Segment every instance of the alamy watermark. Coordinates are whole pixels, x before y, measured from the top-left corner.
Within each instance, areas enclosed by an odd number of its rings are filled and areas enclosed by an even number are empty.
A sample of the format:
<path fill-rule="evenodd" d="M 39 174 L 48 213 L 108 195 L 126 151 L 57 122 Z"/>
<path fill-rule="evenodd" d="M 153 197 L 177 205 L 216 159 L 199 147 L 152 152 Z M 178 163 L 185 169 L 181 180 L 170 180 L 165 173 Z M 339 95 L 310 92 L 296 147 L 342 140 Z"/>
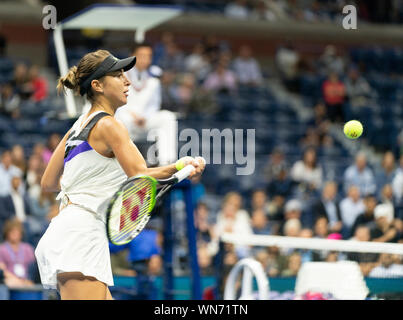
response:
<path fill-rule="evenodd" d="M 57 22 L 57 11 L 55 6 L 51 5 L 45 5 L 42 10 L 42 14 L 43 14 L 47 15 L 43 17 L 42 21 L 42 25 L 45 30 L 54 29 L 56 28 Z"/>
<path fill-rule="evenodd" d="M 355 6 L 353 5 L 347 5 L 345 6 L 344 6 L 342 11 L 343 15 L 345 15 L 343 19 L 342 20 L 342 24 L 343 28 L 347 30 L 352 29 L 357 29 L 357 10 Z"/>
<path fill-rule="evenodd" d="M 250 175 L 254 173 L 255 169 L 255 129 L 233 129 L 227 128 L 220 130 L 216 128 L 210 129 L 202 129 L 201 132 L 191 128 L 187 128 L 180 131 L 177 136 L 177 141 L 184 143 L 177 151 L 178 157 L 193 156 L 191 157 L 201 156 L 205 159 L 207 164 L 214 164 L 237 165 L 236 170 L 236 175 Z M 162 132 L 158 133 L 158 129 L 153 129 L 148 132 L 147 141 L 154 143 L 147 149 L 147 161 L 151 164 L 156 164 L 158 161 L 158 139 L 162 139 L 166 139 L 166 132 Z M 162 143 L 168 142 L 166 140 Z"/>

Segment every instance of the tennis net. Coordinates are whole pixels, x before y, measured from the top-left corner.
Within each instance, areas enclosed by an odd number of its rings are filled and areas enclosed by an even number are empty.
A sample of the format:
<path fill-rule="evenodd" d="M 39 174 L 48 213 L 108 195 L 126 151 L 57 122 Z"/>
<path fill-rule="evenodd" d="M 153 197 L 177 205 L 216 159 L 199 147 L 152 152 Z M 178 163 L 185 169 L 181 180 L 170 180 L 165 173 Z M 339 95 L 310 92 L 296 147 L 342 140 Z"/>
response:
<path fill-rule="evenodd" d="M 220 252 L 222 268 L 230 273 L 234 273 L 234 269 L 249 269 L 247 277 L 253 279 L 252 284 L 245 284 L 247 280 L 239 281 L 242 276 L 242 271 L 237 277 L 226 275 L 221 278 L 227 290 L 229 280 L 234 281 L 238 280 L 239 285 L 238 292 L 245 285 L 250 287 L 253 283 L 254 294 L 240 295 L 235 292 L 230 293 L 230 298 L 259 298 L 258 293 L 259 281 L 262 277 L 256 275 L 262 271 L 268 280 L 267 285 L 262 282 L 260 285 L 267 288 L 268 293 L 262 297 L 269 299 L 392 299 L 403 299 L 403 244 L 363 241 L 261 235 L 238 235 L 227 233 L 221 236 Z M 252 259 L 258 262 L 262 268 L 248 267 L 248 263 L 242 266 L 237 266 L 243 258 Z M 251 269 L 255 277 L 250 276 Z"/>

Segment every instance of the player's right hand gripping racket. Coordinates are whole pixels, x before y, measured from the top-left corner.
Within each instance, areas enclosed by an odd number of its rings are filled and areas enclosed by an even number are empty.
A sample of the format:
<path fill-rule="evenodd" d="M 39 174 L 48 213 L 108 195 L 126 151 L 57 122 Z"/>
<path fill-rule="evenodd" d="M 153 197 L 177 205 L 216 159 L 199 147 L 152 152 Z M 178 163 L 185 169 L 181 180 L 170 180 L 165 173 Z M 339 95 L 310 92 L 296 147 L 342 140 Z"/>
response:
<path fill-rule="evenodd" d="M 120 245 L 126 244 L 135 238 L 143 229 L 149 220 L 154 207 L 158 204 L 161 198 L 176 184 L 187 178 L 190 174 L 195 169 L 193 165 L 188 165 L 169 178 L 158 180 L 152 177 L 143 175 L 133 177 L 128 179 L 113 196 L 107 210 L 106 225 L 108 238 L 113 244 Z M 159 189 L 157 195 L 157 185 L 163 187 Z"/>

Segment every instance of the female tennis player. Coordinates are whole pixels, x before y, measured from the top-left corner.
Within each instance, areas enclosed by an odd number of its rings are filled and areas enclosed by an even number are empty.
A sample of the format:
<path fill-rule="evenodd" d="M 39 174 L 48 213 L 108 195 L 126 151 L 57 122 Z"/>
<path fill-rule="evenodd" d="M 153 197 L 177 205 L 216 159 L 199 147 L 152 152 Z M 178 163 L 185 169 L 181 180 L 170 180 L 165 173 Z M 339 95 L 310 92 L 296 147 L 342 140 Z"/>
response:
<path fill-rule="evenodd" d="M 62 299 L 112 299 L 108 286 L 113 285 L 113 280 L 105 222 L 105 213 L 109 200 L 127 178 L 141 174 L 160 179 L 168 178 L 177 171 L 175 164 L 148 169 L 144 159 L 135 145 L 130 139 L 126 128 L 114 118 L 116 110 L 127 103 L 128 90 L 130 83 L 124 73 L 135 65 L 136 57 L 119 60 L 105 50 L 99 50 L 85 55 L 76 66 L 72 67 L 66 76 L 59 79 L 58 90 L 63 91 L 68 88 L 85 97 L 91 102 L 91 109 L 79 118 L 57 146 L 44 173 L 41 183 L 42 188 L 47 191 L 61 191 L 58 197 L 62 202 L 60 213 L 52 220 L 47 230 L 39 242 L 35 252 L 42 282 L 45 288 L 58 288 Z M 193 178 L 199 176 L 204 169 L 204 163 L 191 157 L 182 158 L 186 165 L 191 164 L 196 168 L 189 177 Z"/>

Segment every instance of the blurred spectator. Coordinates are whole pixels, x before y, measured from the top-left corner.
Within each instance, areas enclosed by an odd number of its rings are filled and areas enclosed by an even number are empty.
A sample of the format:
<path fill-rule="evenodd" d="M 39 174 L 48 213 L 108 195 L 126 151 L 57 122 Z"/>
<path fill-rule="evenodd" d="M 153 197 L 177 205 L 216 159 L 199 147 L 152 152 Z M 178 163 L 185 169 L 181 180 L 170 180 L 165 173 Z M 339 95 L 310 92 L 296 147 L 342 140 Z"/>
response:
<path fill-rule="evenodd" d="M 314 251 L 307 249 L 299 249 L 298 251 L 301 255 L 302 263 L 307 262 L 313 261 L 314 259 Z M 310 228 L 302 228 L 300 232 L 299 237 L 304 238 L 313 238 L 313 230 Z"/>
<path fill-rule="evenodd" d="M 237 83 L 236 76 L 233 71 L 228 68 L 229 62 L 227 58 L 220 58 L 219 62 L 216 65 L 214 69 L 207 77 L 202 86 L 208 91 L 219 93 L 235 93 L 237 89 Z"/>
<path fill-rule="evenodd" d="M 39 199 L 40 194 L 41 192 L 40 181 L 44 171 L 44 164 L 43 160 L 41 156 L 33 153 L 29 158 L 28 163 L 27 173 L 26 175 L 27 189 L 30 199 Z"/>
<path fill-rule="evenodd" d="M 199 42 L 193 48 L 191 54 L 186 57 L 184 62 L 186 71 L 191 73 L 195 76 L 197 81 L 203 81 L 211 70 L 211 66 L 208 60 L 208 58 L 205 52 L 205 48 L 203 44 Z"/>
<path fill-rule="evenodd" d="M 377 200 L 375 196 L 373 195 L 369 195 L 365 196 L 363 201 L 365 208 L 364 212 L 357 216 L 353 225 L 351 229 L 351 234 L 355 234 L 356 230 L 359 226 L 363 226 L 363 225 L 371 229 L 375 227 L 375 223 L 374 212 L 377 205 Z"/>
<path fill-rule="evenodd" d="M 287 258 L 283 255 L 282 255 L 278 247 L 272 246 L 271 246 L 267 248 L 268 257 L 267 262 L 267 266 L 268 270 L 267 272 L 269 277 L 275 277 L 280 275 L 282 271 L 283 270 L 287 268 L 287 263 L 288 265 Z"/>
<path fill-rule="evenodd" d="M 253 232 L 249 215 L 245 210 L 241 209 L 242 199 L 239 193 L 233 192 L 229 192 L 224 198 L 221 211 L 218 212 L 217 216 L 217 220 L 216 224 L 214 228 L 214 234 L 217 240 L 224 233 L 232 233 L 240 236 L 245 235 L 249 235 L 253 233 Z M 246 256 L 248 251 L 248 248 L 244 246 L 236 246 L 235 250 L 238 257 L 242 258 Z"/>
<path fill-rule="evenodd" d="M 229 18 L 240 19 L 244 20 L 249 18 L 249 9 L 248 9 L 246 4 L 246 0 L 234 0 L 233 2 L 229 2 L 226 6 L 224 10 L 224 15 Z"/>
<path fill-rule="evenodd" d="M 62 138 L 58 133 L 52 133 L 49 137 L 47 141 L 45 149 L 43 151 L 42 156 L 43 160 L 46 164 L 49 162 L 52 155 L 54 151 L 60 142 Z"/>
<path fill-rule="evenodd" d="M 329 46 L 326 46 L 322 55 L 320 56 L 319 61 L 319 66 L 318 70 L 323 72 L 325 74 L 334 73 L 339 76 L 340 76 L 345 73 L 344 72 L 345 67 L 345 63 L 343 59 L 340 55 L 337 54 L 337 50 L 335 46 L 331 45 L 327 45 Z"/>
<path fill-rule="evenodd" d="M 284 216 L 284 215 L 283 211 L 285 202 L 285 197 L 277 194 L 278 195 L 273 195 L 272 199 L 273 200 L 269 201 L 268 208 L 268 216 L 270 220 L 279 221 L 283 220 Z"/>
<path fill-rule="evenodd" d="M 20 104 L 21 100 L 17 93 L 13 91 L 13 86 L 9 83 L 3 84 L 5 85 L 0 86 L 0 113 L 9 116 L 13 118 L 18 118 L 20 115 Z"/>
<path fill-rule="evenodd" d="M 31 85 L 30 87 L 29 79 L 28 68 L 26 64 L 24 63 L 17 63 L 14 68 L 14 74 L 13 78 L 10 82 L 13 88 L 13 89 L 16 93 L 21 99 L 25 100 L 30 98 L 33 92 Z"/>
<path fill-rule="evenodd" d="M 141 141 L 152 141 L 156 139 L 156 148 L 158 152 L 158 158 L 154 158 L 156 155 L 151 155 L 146 159 L 149 163 L 154 165 L 158 162 L 161 165 L 166 165 L 176 160 L 177 154 L 176 138 L 177 132 L 177 123 L 175 114 L 167 110 L 161 110 L 161 84 L 159 78 L 162 72 L 160 68 L 155 66 L 151 66 L 152 56 L 153 52 L 151 46 L 145 43 L 136 46 L 133 51 L 133 55 L 137 58 L 136 65 L 125 74 L 131 82 L 127 104 L 119 108 L 114 117 L 121 121 L 128 130 L 132 140 Z"/>
<path fill-rule="evenodd" d="M 268 220 L 267 216 L 264 211 L 260 209 L 257 209 L 252 211 L 251 223 L 254 235 L 255 234 L 268 235 L 272 234 L 271 225 Z"/>
<path fill-rule="evenodd" d="M 302 264 L 302 262 L 301 255 L 298 253 L 292 253 L 288 258 L 287 268 L 286 269 L 282 271 L 281 276 L 286 277 L 296 277 L 300 268 Z"/>
<path fill-rule="evenodd" d="M 283 6 L 281 2 L 273 0 L 259 0 L 254 2 L 254 6 L 250 14 L 250 18 L 256 20 L 274 21 L 283 20 L 287 19 L 287 15 Z"/>
<path fill-rule="evenodd" d="M 286 221 L 283 228 L 284 232 L 284 236 L 293 237 L 298 237 L 300 234 L 302 226 L 300 220 L 296 218 L 291 218 Z"/>
<path fill-rule="evenodd" d="M 161 78 L 161 109 L 166 110 L 175 111 L 177 110 L 175 98 L 175 92 L 176 78 L 176 74 L 172 71 L 166 71 L 162 73 Z"/>
<path fill-rule="evenodd" d="M 252 49 L 247 45 L 242 45 L 239 50 L 238 58 L 236 57 L 233 62 L 233 68 L 238 80 L 239 84 L 243 85 L 254 86 L 258 86 L 262 84 L 263 79 L 259 63 L 257 61 L 253 56 Z"/>
<path fill-rule="evenodd" d="M 290 196 L 293 190 L 294 183 L 290 177 L 288 175 L 288 170 L 285 169 L 287 168 L 282 168 L 278 175 L 272 180 L 269 183 L 267 189 L 269 195 L 274 199 L 275 197 L 286 198 Z"/>
<path fill-rule="evenodd" d="M 168 31 L 164 31 L 161 36 L 161 37 L 160 41 L 156 43 L 153 47 L 152 65 L 160 65 L 160 61 L 162 57 L 166 55 L 166 49 L 167 45 L 174 42 L 174 37 L 173 33 Z"/>
<path fill-rule="evenodd" d="M 385 184 L 382 189 L 381 191 L 380 200 L 383 203 L 389 204 L 393 206 L 394 206 L 395 202 L 393 196 L 393 190 L 391 185 L 389 184 Z"/>
<path fill-rule="evenodd" d="M 323 175 L 321 166 L 317 162 L 317 155 L 315 149 L 309 148 L 303 153 L 303 159 L 296 162 L 293 166 L 291 170 L 291 176 L 294 181 L 298 182 L 299 186 L 302 190 L 315 190 L 320 188 L 322 184 L 322 175 Z"/>
<path fill-rule="evenodd" d="M 202 275 L 213 275 L 214 273 L 213 267 L 212 264 L 212 257 L 206 244 L 198 244 L 197 254 L 198 256 L 198 262 L 200 269 Z"/>
<path fill-rule="evenodd" d="M 369 277 L 382 278 L 396 278 L 403 277 L 403 265 L 394 263 L 392 254 L 382 253 L 379 258 L 379 265 L 370 271 L 372 272 L 369 273 Z"/>
<path fill-rule="evenodd" d="M 209 216 L 210 211 L 209 210 L 208 206 L 203 202 L 199 202 L 197 205 L 195 212 L 195 223 L 197 231 L 198 237 L 198 242 L 207 243 L 208 243 L 214 238 L 213 234 L 213 230 L 214 226 L 211 224 Z"/>
<path fill-rule="evenodd" d="M 5 241 L 0 246 L 0 262 L 3 266 L 3 271 L 6 273 L 10 272 L 9 279 L 9 285 L 13 287 L 19 287 L 32 285 L 32 282 L 28 278 L 28 270 L 30 266 L 35 260 L 34 253 L 34 249 L 30 244 L 22 242 L 23 234 L 24 231 L 22 223 L 16 219 L 8 220 L 4 227 L 3 236 Z"/>
<path fill-rule="evenodd" d="M 313 206 L 313 211 L 316 217 L 324 216 L 328 219 L 329 223 L 329 228 L 330 232 L 340 232 L 342 228 L 341 214 L 339 204 L 336 198 L 337 194 L 337 184 L 333 181 L 329 181 L 324 184 L 321 198 L 316 201 Z"/>
<path fill-rule="evenodd" d="M 205 114 L 213 114 L 216 110 L 216 106 L 214 102 L 213 95 L 208 92 L 201 87 L 197 85 L 196 80 L 193 74 L 189 73 L 184 73 L 179 76 L 179 79 L 177 85 L 172 86 L 171 94 L 173 99 L 176 106 L 176 111 L 180 113 L 185 117 L 195 112 L 201 112 Z"/>
<path fill-rule="evenodd" d="M 222 42 L 213 34 L 210 34 L 203 38 L 202 43 L 205 49 L 205 53 L 209 63 L 210 63 L 210 66 L 217 63 L 221 54 L 223 50 Z"/>
<path fill-rule="evenodd" d="M 41 191 L 38 198 L 29 198 L 30 207 L 32 212 L 32 216 L 40 220 L 46 219 L 45 218 L 49 211 L 52 205 L 56 204 L 55 195 L 53 192 L 46 192 L 42 189 Z"/>
<path fill-rule="evenodd" d="M 322 131 L 324 130 L 320 127 L 323 126 L 324 121 L 325 122 L 327 122 L 326 110 L 326 106 L 322 100 L 320 100 L 315 104 L 314 109 L 314 117 L 312 123 L 314 128 L 315 127 L 318 131 L 318 129 Z"/>
<path fill-rule="evenodd" d="M 327 238 L 329 234 L 328 223 L 328 219 L 324 216 L 319 216 L 316 220 L 314 226 L 314 236 L 315 238 L 319 238 L 326 239 Z"/>
<path fill-rule="evenodd" d="M 394 215 L 393 206 L 386 204 L 380 204 L 376 206 L 374 213 L 376 225 L 371 231 L 371 240 L 375 242 L 397 242 L 399 238 L 398 230 L 393 223 L 394 221 Z"/>
<path fill-rule="evenodd" d="M 362 152 L 358 152 L 355 158 L 355 164 L 348 167 L 344 173 L 344 191 L 346 192 L 351 185 L 355 185 L 359 188 L 361 195 L 372 194 L 376 192 L 376 187 L 375 178 L 371 168 L 367 167 L 367 156 Z"/>
<path fill-rule="evenodd" d="M 262 210 L 267 216 L 269 210 L 268 205 L 268 201 L 267 196 L 264 190 L 262 189 L 256 189 L 252 191 L 251 202 L 251 211 L 258 210 Z"/>
<path fill-rule="evenodd" d="M 399 159 L 399 166 L 396 170 L 395 175 L 392 181 L 392 186 L 394 197 L 395 197 L 397 202 L 400 202 L 403 198 L 403 154 L 402 154 Z"/>
<path fill-rule="evenodd" d="M 11 189 L 9 194 L 0 198 L 0 208 L 1 220 L 5 221 L 4 220 L 16 217 L 20 222 L 25 222 L 28 215 L 32 214 L 28 196 L 22 192 L 20 187 L 22 183 L 22 179 L 21 174 L 17 174 L 12 176 L 11 183 Z"/>
<path fill-rule="evenodd" d="M 320 146 L 320 134 L 317 129 L 317 128 L 312 127 L 308 127 L 304 135 L 300 142 L 300 145 L 302 149 L 307 148 L 319 148 Z"/>
<path fill-rule="evenodd" d="M 345 80 L 346 92 L 347 97 L 352 108 L 357 108 L 364 107 L 368 106 L 371 96 L 372 89 L 366 79 L 362 76 L 360 74 L 358 69 L 354 67 L 349 70 L 347 79 Z"/>
<path fill-rule="evenodd" d="M 151 276 L 161 272 L 161 268 L 160 260 L 155 261 L 154 255 L 161 255 L 162 234 L 156 230 L 148 228 L 142 231 L 136 238 L 127 244 L 118 246 L 111 243 L 109 245 L 111 257 L 122 250 L 128 249 L 129 251 L 127 258 L 130 265 L 131 269 L 135 271 L 137 278 L 137 289 L 139 296 L 143 299 L 151 299 L 155 293 L 153 282 Z M 131 273 L 126 269 L 127 265 L 115 265 L 115 269 L 121 269 L 120 272 L 127 275 Z"/>
<path fill-rule="evenodd" d="M 379 194 L 385 184 L 391 184 L 395 175 L 396 171 L 395 158 L 394 154 L 390 151 L 388 151 L 383 154 L 382 165 L 382 167 L 375 171 L 376 182 L 377 188 L 379 190 Z"/>
<path fill-rule="evenodd" d="M 300 61 L 300 57 L 298 52 L 291 43 L 287 43 L 287 44 L 283 46 L 278 49 L 276 54 L 275 59 L 276 66 L 280 73 L 280 76 L 286 88 L 291 91 L 294 92 L 298 91 L 298 65 Z"/>
<path fill-rule="evenodd" d="M 335 122 L 342 122 L 345 120 L 344 109 L 344 104 L 346 92 L 345 85 L 340 81 L 338 76 L 336 72 L 331 72 L 328 77 L 323 83 L 322 87 L 323 95 L 327 110 L 327 114 L 330 121 Z"/>
<path fill-rule="evenodd" d="M 347 197 L 340 201 L 340 211 L 343 227 L 342 234 L 343 232 L 343 238 L 349 238 L 351 235 L 351 229 L 356 219 L 359 215 L 365 211 L 365 206 L 363 201 L 360 197 L 360 191 L 358 187 L 352 184 L 348 189 L 347 193 Z"/>
<path fill-rule="evenodd" d="M 12 145 L 11 153 L 12 161 L 13 165 L 14 165 L 21 170 L 22 173 L 25 173 L 27 169 L 26 159 L 24 150 L 22 146 L 18 144 L 13 146 Z"/>
<path fill-rule="evenodd" d="M 37 65 L 33 65 L 29 68 L 28 75 L 28 76 L 32 90 L 32 94 L 31 99 L 32 97 L 33 101 L 38 102 L 44 99 L 48 96 L 48 84 L 46 78 L 40 76 L 39 72 L 39 68 Z"/>
<path fill-rule="evenodd" d="M 288 220 L 295 219 L 299 220 L 300 221 L 302 214 L 302 204 L 299 200 L 295 199 L 291 199 L 286 202 L 284 209 L 284 217 L 280 227 L 280 234 L 284 235 L 285 233 L 284 227 Z"/>
<path fill-rule="evenodd" d="M 284 152 L 279 148 L 275 148 L 270 155 L 266 165 L 265 164 L 264 170 L 265 182 L 269 182 L 277 177 L 282 169 L 287 169 L 287 164 L 286 164 Z"/>
<path fill-rule="evenodd" d="M 355 261 L 360 264 L 360 268 L 364 276 L 368 276 L 369 272 L 373 269 L 378 258 L 378 254 L 374 253 L 353 253 L 347 253 L 347 260 Z M 364 225 L 360 225 L 355 229 L 354 236 L 350 240 L 359 241 L 370 241 L 370 228 Z"/>
<path fill-rule="evenodd" d="M 165 49 L 165 53 L 161 58 L 159 61 L 159 67 L 161 67 L 164 71 L 167 70 L 177 72 L 182 72 L 185 70 L 184 59 L 184 55 L 180 49 L 178 48 L 177 44 L 172 41 L 172 42 L 167 43 Z"/>
<path fill-rule="evenodd" d="M 11 191 L 11 181 L 13 176 L 17 176 L 18 175 L 22 176 L 22 174 L 21 170 L 14 165 L 12 163 L 12 158 L 11 151 L 7 150 L 2 153 L 1 157 L 0 170 L 0 197 L 9 195 Z"/>

